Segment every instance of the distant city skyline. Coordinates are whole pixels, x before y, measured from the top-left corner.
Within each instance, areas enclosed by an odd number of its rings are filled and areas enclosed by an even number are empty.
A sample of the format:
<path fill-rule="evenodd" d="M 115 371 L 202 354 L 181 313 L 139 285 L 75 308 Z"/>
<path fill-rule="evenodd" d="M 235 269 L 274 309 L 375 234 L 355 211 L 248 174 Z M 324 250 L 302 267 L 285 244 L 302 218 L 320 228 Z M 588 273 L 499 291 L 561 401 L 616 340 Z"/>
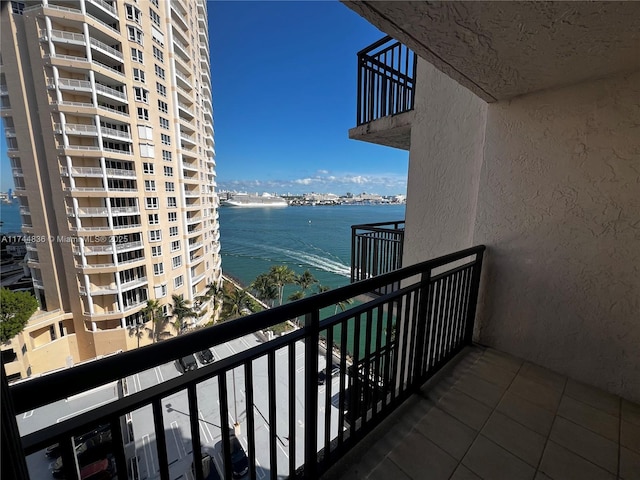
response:
<path fill-rule="evenodd" d="M 348 130 L 356 124 L 356 96 L 357 52 L 383 36 L 381 32 L 338 2 L 215 2 L 208 3 L 216 149 L 217 190 L 227 190 L 299 194 L 311 191 L 319 193 L 362 192 L 390 195 L 406 194 L 408 152 L 348 139 Z M 14 186 L 4 136 L 0 134 L 0 190 L 6 191 Z"/>

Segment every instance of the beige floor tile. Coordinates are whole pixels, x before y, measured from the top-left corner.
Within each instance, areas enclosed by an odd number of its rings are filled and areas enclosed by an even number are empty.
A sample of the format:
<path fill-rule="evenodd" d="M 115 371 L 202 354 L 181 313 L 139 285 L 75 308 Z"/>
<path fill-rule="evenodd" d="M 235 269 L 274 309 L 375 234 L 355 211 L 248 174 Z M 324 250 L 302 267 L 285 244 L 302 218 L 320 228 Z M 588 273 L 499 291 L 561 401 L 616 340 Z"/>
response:
<path fill-rule="evenodd" d="M 558 391 L 562 392 L 564 389 L 567 381 L 567 377 L 535 364 L 525 362 L 520 371 L 519 374 L 526 378 Z"/>
<path fill-rule="evenodd" d="M 411 480 L 394 462 L 387 458 L 379 464 L 377 468 L 372 471 L 366 478 L 373 480 L 387 480 L 391 479 L 404 480 Z"/>
<path fill-rule="evenodd" d="M 456 459 L 461 460 L 477 435 L 477 431 L 464 424 L 439 408 L 434 408 L 423 420 L 416 425 L 416 430 L 423 434 L 434 443 Z"/>
<path fill-rule="evenodd" d="M 470 368 L 468 372 L 481 378 L 499 387 L 506 388 L 508 387 L 515 377 L 516 373 L 510 370 L 501 367 L 481 358 L 477 363 Z"/>
<path fill-rule="evenodd" d="M 620 456 L 620 477 L 624 480 L 636 480 L 640 478 L 640 455 L 624 447 L 621 447 Z"/>
<path fill-rule="evenodd" d="M 622 421 L 621 424 L 620 437 L 620 441 L 621 445 L 627 448 L 636 452 L 636 453 L 640 453 L 640 426 L 624 421 Z"/>
<path fill-rule="evenodd" d="M 480 435 L 474 442 L 469 451 L 465 456 L 462 463 L 477 475 L 484 479 L 503 479 L 518 480 L 533 479 L 536 470 L 484 436 Z"/>
<path fill-rule="evenodd" d="M 533 467 L 537 467 L 539 461 L 543 451 L 546 440 L 543 436 L 527 428 L 503 414 L 495 411 L 482 430 L 481 433 L 508 451 L 526 462 Z"/>
<path fill-rule="evenodd" d="M 484 352 L 482 359 L 487 361 L 502 368 L 506 369 L 513 372 L 518 372 L 521 367 L 523 363 L 523 360 L 512 356 L 506 353 L 493 349 L 489 349 Z"/>
<path fill-rule="evenodd" d="M 466 467 L 463 465 L 459 465 L 450 479 L 451 480 L 482 480 L 482 478 L 478 476 Z"/>
<path fill-rule="evenodd" d="M 565 390 L 565 394 L 575 399 L 604 411 L 610 415 L 619 416 L 620 412 L 620 397 L 614 395 L 597 388 L 569 379 Z"/>
<path fill-rule="evenodd" d="M 538 471 L 535 476 L 534 480 L 554 480 L 552 479 L 543 473 L 539 471 Z"/>
<path fill-rule="evenodd" d="M 603 469 L 568 450 L 552 441 L 548 441 L 538 470 L 555 480 L 615 480 L 615 476 Z"/>
<path fill-rule="evenodd" d="M 509 392 L 507 392 L 495 410 L 503 413 L 532 430 L 546 437 L 551 429 L 554 418 L 554 414 L 551 412 L 531 403 L 522 397 Z"/>
<path fill-rule="evenodd" d="M 618 442 L 619 432 L 619 418 L 608 414 L 603 411 L 574 399 L 572 397 L 564 396 L 561 401 L 558 411 L 558 415 L 584 427 L 615 442 Z"/>
<path fill-rule="evenodd" d="M 389 455 L 390 459 L 403 470 L 406 475 L 413 479 L 436 480 L 448 480 L 459 462 L 419 433 L 413 432 L 407 436 L 405 441 L 394 449 Z"/>
<path fill-rule="evenodd" d="M 460 378 L 456 384 L 456 388 L 484 404 L 494 409 L 499 402 L 505 391 L 506 390 L 470 373 Z"/>
<path fill-rule="evenodd" d="M 614 474 L 617 474 L 618 458 L 618 445 L 595 433 L 563 418 L 557 417 L 555 421 L 549 438 L 567 449 Z"/>
<path fill-rule="evenodd" d="M 453 387 L 452 390 L 437 403 L 437 407 L 443 410 L 462 422 L 475 430 L 480 430 L 492 412 L 492 409 Z"/>
<path fill-rule="evenodd" d="M 634 403 L 624 399 L 622 400 L 621 411 L 622 419 L 630 423 L 640 426 L 640 404 Z"/>
<path fill-rule="evenodd" d="M 554 389 L 541 385 L 519 374 L 514 380 L 509 388 L 509 391 L 518 395 L 526 399 L 526 400 L 554 413 L 556 412 L 562 394 Z"/>

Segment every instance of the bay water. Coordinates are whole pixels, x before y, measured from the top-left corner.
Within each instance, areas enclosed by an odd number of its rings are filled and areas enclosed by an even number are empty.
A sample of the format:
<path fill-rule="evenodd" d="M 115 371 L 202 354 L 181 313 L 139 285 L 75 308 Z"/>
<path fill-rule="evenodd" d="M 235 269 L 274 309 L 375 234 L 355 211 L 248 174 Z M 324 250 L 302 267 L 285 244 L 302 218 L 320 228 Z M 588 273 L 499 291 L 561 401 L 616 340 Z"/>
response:
<path fill-rule="evenodd" d="M 277 208 L 243 208 L 223 207 L 219 209 L 222 264 L 223 273 L 237 279 L 244 285 L 248 285 L 260 274 L 266 272 L 274 265 L 286 265 L 299 274 L 308 269 L 320 283 L 333 289 L 349 283 L 351 250 L 351 225 L 358 224 L 403 220 L 405 216 L 405 205 L 342 205 L 338 206 L 308 206 Z M 297 288 L 291 287 L 285 293 L 285 298 Z"/>

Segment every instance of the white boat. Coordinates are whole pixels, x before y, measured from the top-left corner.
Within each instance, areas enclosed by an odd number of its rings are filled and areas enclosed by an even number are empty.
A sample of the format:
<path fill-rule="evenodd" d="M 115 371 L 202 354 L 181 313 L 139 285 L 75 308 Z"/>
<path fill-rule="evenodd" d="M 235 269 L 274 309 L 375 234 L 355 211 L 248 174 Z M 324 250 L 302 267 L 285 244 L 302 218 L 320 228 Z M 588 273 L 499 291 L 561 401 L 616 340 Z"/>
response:
<path fill-rule="evenodd" d="M 284 198 L 272 195 L 268 193 L 263 193 L 262 195 L 242 193 L 232 193 L 225 199 L 221 199 L 221 205 L 235 207 L 244 207 L 248 208 L 255 207 L 287 207 L 288 203 Z"/>

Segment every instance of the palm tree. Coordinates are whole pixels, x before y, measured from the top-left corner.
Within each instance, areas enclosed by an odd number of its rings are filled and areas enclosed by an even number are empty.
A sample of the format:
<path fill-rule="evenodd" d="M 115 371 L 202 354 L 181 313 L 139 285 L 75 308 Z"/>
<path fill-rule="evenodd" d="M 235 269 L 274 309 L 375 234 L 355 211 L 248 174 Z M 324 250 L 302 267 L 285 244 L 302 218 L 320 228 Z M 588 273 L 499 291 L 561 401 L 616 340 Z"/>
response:
<path fill-rule="evenodd" d="M 346 305 L 350 305 L 354 303 L 354 301 L 351 297 L 347 299 L 343 300 L 336 303 L 334 314 L 337 314 L 338 309 L 339 309 L 344 312 L 348 306 Z"/>
<path fill-rule="evenodd" d="M 270 269 L 268 274 L 272 281 L 278 288 L 278 293 L 279 305 L 282 305 L 284 290 L 284 286 L 288 284 L 294 283 L 296 277 L 294 271 L 288 267 L 284 265 L 278 266 L 272 266 Z"/>
<path fill-rule="evenodd" d="M 153 343 L 161 339 L 163 335 L 169 335 L 163 331 L 167 321 L 167 319 L 160 304 L 157 300 L 148 300 L 146 306 L 142 311 L 146 322 L 151 321 L 151 327 L 150 332 Z"/>
<path fill-rule="evenodd" d="M 294 283 L 301 287 L 303 292 L 305 291 L 314 284 L 318 283 L 318 280 L 311 274 L 309 270 L 305 270 L 301 275 L 297 276 Z"/>
<path fill-rule="evenodd" d="M 177 331 L 179 335 L 185 330 L 185 319 L 197 317 L 197 314 L 190 305 L 190 301 L 183 298 L 182 295 L 172 294 L 172 300 L 173 304 L 170 306 L 171 312 L 171 317 L 175 318 L 174 327 Z"/>
<path fill-rule="evenodd" d="M 316 294 L 318 294 L 323 293 L 331 289 L 329 288 L 331 287 L 318 284 L 317 287 L 317 291 L 313 293 Z"/>
<path fill-rule="evenodd" d="M 255 291 L 257 297 L 266 302 L 268 305 L 273 306 L 273 301 L 277 299 L 279 294 L 279 291 L 269 274 L 264 273 L 261 274 L 251 283 L 250 288 Z"/>
<path fill-rule="evenodd" d="M 244 309 L 247 308 L 249 301 L 249 296 L 247 292 L 243 289 L 236 288 L 230 293 L 225 295 L 224 299 L 226 304 L 228 308 L 227 314 L 229 318 L 235 318 L 241 316 Z"/>

